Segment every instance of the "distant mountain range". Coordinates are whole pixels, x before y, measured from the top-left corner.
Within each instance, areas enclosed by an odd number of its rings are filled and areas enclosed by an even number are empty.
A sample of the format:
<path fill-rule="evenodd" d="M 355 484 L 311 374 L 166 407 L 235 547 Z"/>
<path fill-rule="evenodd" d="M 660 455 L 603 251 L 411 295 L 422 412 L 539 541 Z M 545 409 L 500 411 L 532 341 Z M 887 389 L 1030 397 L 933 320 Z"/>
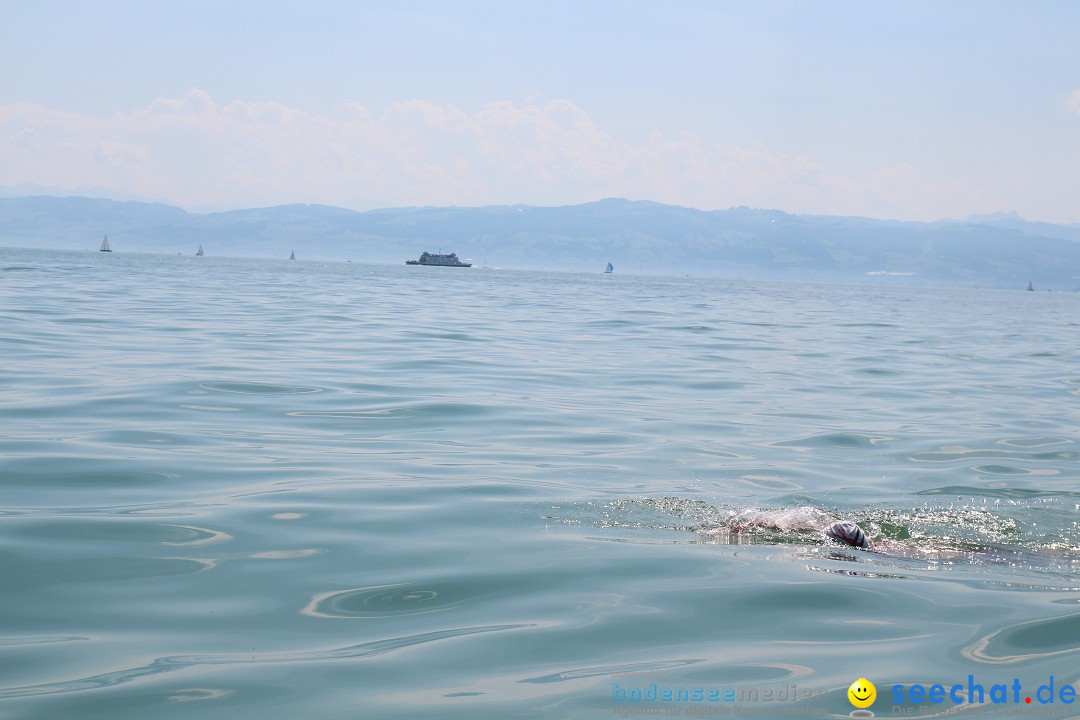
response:
<path fill-rule="evenodd" d="M 601 272 L 610 260 L 618 273 L 713 275 L 727 277 L 958 285 L 1017 288 L 1032 282 L 1037 289 L 1080 290 L 1080 226 L 1029 222 L 1012 213 L 930 223 L 889 221 L 853 217 L 805 216 L 742 207 L 719 211 L 705 211 L 656 203 L 613 199 L 565 207 L 508 206 L 399 208 L 359 212 L 330 206 L 298 205 L 198 214 L 165 204 L 72 197 L 35 196 L 0 198 L 0 245 L 95 251 L 106 233 L 115 252 L 193 253 L 202 244 L 207 256 L 246 256 L 312 259 L 398 264 L 428 252 L 455 252 L 462 258 L 496 267 Z"/>

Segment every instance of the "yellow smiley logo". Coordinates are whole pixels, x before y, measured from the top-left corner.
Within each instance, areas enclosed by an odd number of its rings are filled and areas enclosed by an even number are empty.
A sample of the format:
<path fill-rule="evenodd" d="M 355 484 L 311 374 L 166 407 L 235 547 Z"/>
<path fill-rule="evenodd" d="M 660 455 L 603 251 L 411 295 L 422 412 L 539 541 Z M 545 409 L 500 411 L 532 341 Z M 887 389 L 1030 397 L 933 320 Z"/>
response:
<path fill-rule="evenodd" d="M 864 678 L 860 678 L 851 685 L 848 690 L 848 697 L 853 706 L 860 708 L 866 708 L 873 704 L 876 698 L 876 689 L 874 685 Z"/>

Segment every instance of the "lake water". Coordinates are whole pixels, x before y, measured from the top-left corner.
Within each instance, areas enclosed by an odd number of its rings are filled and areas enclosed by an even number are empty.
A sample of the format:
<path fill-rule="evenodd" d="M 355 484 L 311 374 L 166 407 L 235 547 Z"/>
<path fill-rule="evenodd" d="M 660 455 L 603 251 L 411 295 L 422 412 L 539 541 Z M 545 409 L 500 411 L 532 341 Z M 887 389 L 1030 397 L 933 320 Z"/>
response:
<path fill-rule="evenodd" d="M 877 685 L 874 715 L 990 717 L 995 711 L 1078 717 L 1067 696 L 1080 680 L 1080 294 L 746 283 L 737 281 L 450 269 L 0 249 L 0 528 L 2 548 L 0 716 L 15 718 L 583 718 L 642 715 L 850 716 L 848 686 L 861 677 Z M 709 534 L 751 516 L 803 522 L 834 516 L 858 521 L 885 552 L 827 546 L 813 533 L 785 529 Z M 961 703 L 968 703 L 969 678 L 986 690 L 985 705 L 914 701 L 915 685 L 963 685 Z M 635 699 L 682 689 L 689 701 Z M 991 706 L 992 685 L 1007 685 L 1007 704 Z"/>

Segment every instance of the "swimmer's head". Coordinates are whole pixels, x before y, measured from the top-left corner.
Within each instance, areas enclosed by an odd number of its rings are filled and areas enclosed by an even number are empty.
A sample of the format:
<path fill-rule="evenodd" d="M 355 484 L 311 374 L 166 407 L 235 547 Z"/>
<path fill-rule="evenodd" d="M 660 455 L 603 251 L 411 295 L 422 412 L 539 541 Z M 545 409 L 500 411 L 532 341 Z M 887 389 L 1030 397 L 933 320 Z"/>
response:
<path fill-rule="evenodd" d="M 855 523 L 848 521 L 841 521 L 832 524 L 824 532 L 827 537 L 841 542 L 850 546 L 865 549 L 869 548 L 869 542 L 864 532 Z"/>

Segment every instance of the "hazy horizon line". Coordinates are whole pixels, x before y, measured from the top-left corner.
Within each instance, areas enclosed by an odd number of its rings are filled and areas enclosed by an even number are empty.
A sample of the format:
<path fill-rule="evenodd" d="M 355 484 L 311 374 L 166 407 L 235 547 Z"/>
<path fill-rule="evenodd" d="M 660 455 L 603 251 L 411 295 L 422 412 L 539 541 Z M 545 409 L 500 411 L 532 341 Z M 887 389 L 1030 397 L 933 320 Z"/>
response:
<path fill-rule="evenodd" d="M 975 223 L 988 220 L 1013 219 L 1028 223 L 1054 225 L 1062 227 L 1079 227 L 1080 222 L 1063 223 L 1027 218 L 1014 209 L 984 213 L 972 213 L 965 217 L 940 217 L 932 220 L 892 217 L 882 217 L 859 213 L 844 214 L 817 212 L 794 212 L 776 207 L 761 207 L 744 204 L 712 209 L 642 198 L 631 198 L 623 196 L 609 196 L 569 203 L 550 204 L 523 202 L 508 203 L 391 205 L 362 208 L 339 205 L 328 202 L 285 202 L 265 205 L 231 206 L 190 205 L 165 198 L 154 199 L 128 193 L 114 193 L 89 189 L 36 188 L 32 190 L 19 190 L 27 184 L 15 186 L 0 186 L 0 199 L 36 198 L 67 198 L 166 205 L 193 215 L 207 215 L 288 207 L 324 207 L 349 211 L 359 214 L 400 210 L 450 209 L 475 210 L 494 208 L 528 207 L 548 209 L 572 208 L 612 201 L 645 204 L 709 213 L 746 209 L 763 212 L 777 212 L 793 217 L 831 217 L 914 224 L 932 224 L 942 222 Z"/>

